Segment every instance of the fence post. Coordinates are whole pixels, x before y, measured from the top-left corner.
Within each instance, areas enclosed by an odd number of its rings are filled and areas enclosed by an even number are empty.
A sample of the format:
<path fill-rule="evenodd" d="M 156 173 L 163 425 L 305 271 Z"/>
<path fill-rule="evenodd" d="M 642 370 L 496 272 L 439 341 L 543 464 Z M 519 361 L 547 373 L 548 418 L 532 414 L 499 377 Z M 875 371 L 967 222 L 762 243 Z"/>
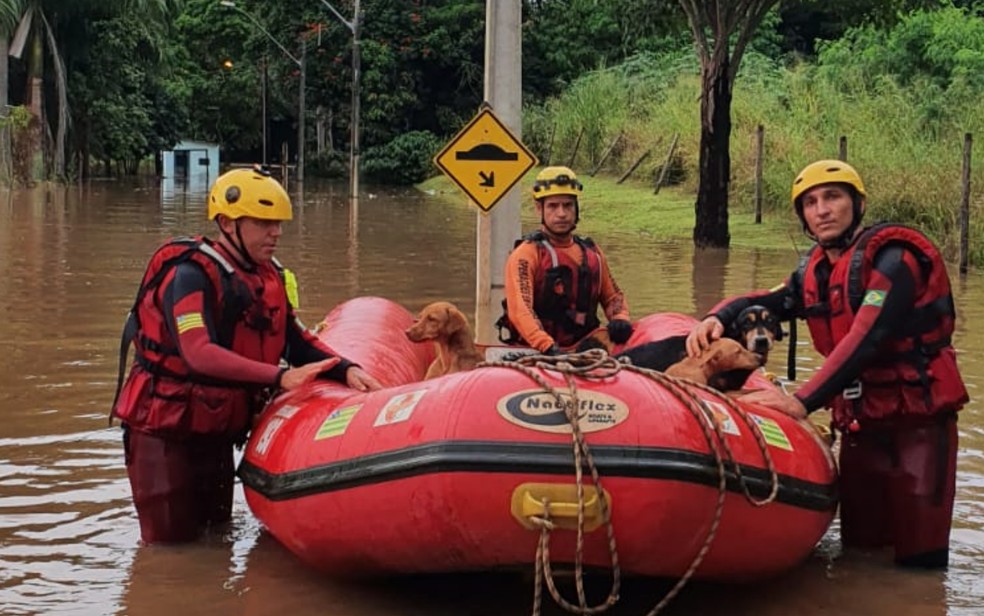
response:
<path fill-rule="evenodd" d="M 552 155 L 552 151 L 556 132 L 556 125 L 555 123 L 551 125 L 551 129 L 546 154 L 542 163 L 544 166 L 548 166 Z"/>
<path fill-rule="evenodd" d="M 763 173 L 764 141 L 764 125 L 758 124 L 756 132 L 756 148 L 755 171 L 754 196 L 755 210 L 754 224 L 761 224 L 763 194 L 762 187 Z"/>
<path fill-rule="evenodd" d="M 574 148 L 567 165 L 569 167 L 573 167 L 579 148 L 584 132 L 584 127 L 581 127 L 577 136 L 575 143 Z"/>
<path fill-rule="evenodd" d="M 651 153 L 651 149 L 647 149 L 640 157 L 620 178 L 617 182 L 617 184 L 622 184 L 649 155 Z"/>
<path fill-rule="evenodd" d="M 847 136 L 842 135 L 839 140 L 839 160 L 846 162 L 848 155 L 848 149 Z"/>
<path fill-rule="evenodd" d="M 595 167 L 590 171 L 589 176 L 594 177 L 611 154 L 616 146 L 621 141 L 623 134 L 621 131 L 607 149 Z"/>
<path fill-rule="evenodd" d="M 655 184 L 654 195 L 658 193 L 663 183 L 664 179 L 669 167 L 679 139 L 679 133 L 675 133 L 667 154 L 666 158 L 662 166 L 658 177 Z"/>
<path fill-rule="evenodd" d="M 964 137 L 962 180 L 962 197 L 960 215 L 960 241 L 959 272 L 962 276 L 968 272 L 969 258 L 969 233 L 971 168 L 972 134 L 968 132 Z"/>

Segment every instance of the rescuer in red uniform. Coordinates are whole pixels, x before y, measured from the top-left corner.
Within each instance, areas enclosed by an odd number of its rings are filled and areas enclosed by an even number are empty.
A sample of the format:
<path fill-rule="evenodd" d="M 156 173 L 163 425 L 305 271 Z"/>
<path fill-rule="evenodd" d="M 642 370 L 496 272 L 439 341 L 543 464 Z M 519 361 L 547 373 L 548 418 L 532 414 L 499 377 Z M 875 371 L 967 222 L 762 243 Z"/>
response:
<path fill-rule="evenodd" d="M 861 228 L 867 194 L 857 170 L 840 160 L 821 160 L 805 167 L 792 184 L 792 202 L 806 234 L 816 243 L 790 278 L 775 289 L 724 300 L 689 333 L 687 351 L 694 355 L 723 333 L 725 326 L 750 304 L 762 304 L 784 319 L 805 318 L 817 351 L 827 359 L 821 368 L 791 396 L 772 390 L 755 392 L 741 398 L 801 417 L 826 405 L 831 409 L 833 424 L 843 435 L 840 455 L 841 533 L 844 546 L 866 548 L 893 545 L 897 565 L 945 569 L 947 565 L 955 485 L 957 440 L 956 412 L 969 400 L 951 343 L 955 314 L 947 270 L 938 249 L 919 231 L 898 224 L 882 224 Z"/>
<path fill-rule="evenodd" d="M 126 465 L 143 538 L 148 544 L 193 541 L 207 526 L 227 522 L 231 515 L 234 473 L 233 445 L 245 441 L 252 418 L 274 389 L 290 390 L 319 377 L 333 379 L 365 392 L 381 387 L 378 382 L 359 367 L 338 356 L 300 324 L 288 299 L 284 271 L 274 257 L 284 221 L 292 219 L 291 200 L 281 185 L 264 171 L 239 169 L 218 177 L 208 196 L 208 218 L 216 221 L 220 232 L 217 241 L 202 237 L 171 240 L 155 252 L 145 273 L 122 340 L 120 375 L 122 381 L 126 349 L 133 342 L 136 358 L 114 404 L 113 414 L 123 422 Z"/>

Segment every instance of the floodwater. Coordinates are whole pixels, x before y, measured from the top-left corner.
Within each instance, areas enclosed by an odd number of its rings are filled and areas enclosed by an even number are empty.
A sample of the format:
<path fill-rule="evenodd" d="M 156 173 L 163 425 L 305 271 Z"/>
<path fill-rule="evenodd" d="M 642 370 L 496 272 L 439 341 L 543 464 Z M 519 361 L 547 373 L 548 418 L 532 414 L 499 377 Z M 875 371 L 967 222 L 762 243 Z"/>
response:
<path fill-rule="evenodd" d="M 438 576 L 359 583 L 332 581 L 306 568 L 260 528 L 238 490 L 232 529 L 184 547 L 141 547 L 121 454 L 119 429 L 107 427 L 106 414 L 115 388 L 119 330 L 148 256 L 165 237 L 207 231 L 202 193 L 161 186 L 94 182 L 83 187 L 0 193 L 0 614 L 262 615 L 271 614 L 360 616 L 530 614 L 534 588 L 529 575 Z M 954 285 L 960 315 L 955 342 L 974 401 L 961 415 L 958 487 L 950 569 L 946 572 L 910 572 L 893 569 L 886 554 L 839 553 L 836 523 L 808 562 L 778 579 L 748 586 L 691 583 L 663 614 L 751 615 L 967 615 L 984 613 L 984 423 L 981 396 L 984 373 L 984 277 L 978 271 Z M 355 295 L 384 295 L 414 310 L 432 300 L 447 299 L 473 311 L 474 213 L 458 198 L 452 204 L 413 191 L 365 193 L 354 217 L 342 187 L 308 186 L 283 238 L 279 257 L 298 274 L 301 286 L 301 317 L 314 324 L 330 307 Z M 659 310 L 703 313 L 722 295 L 777 284 L 797 263 L 792 251 L 695 252 L 688 242 L 664 243 L 629 235 L 595 237 L 605 249 L 636 316 Z M 633 580 L 624 587 L 615 615 L 645 615 L 669 588 L 665 582 Z M 804 347 L 801 332 L 801 378 L 817 361 Z M 606 579 L 591 590 L 602 599 L 607 593 Z M 546 614 L 563 613 L 544 597 Z M 775 353 L 776 373 L 783 369 L 782 351 Z M 346 520 L 338 519 L 338 532 L 345 532 Z M 590 235 L 590 219 L 581 228 Z"/>

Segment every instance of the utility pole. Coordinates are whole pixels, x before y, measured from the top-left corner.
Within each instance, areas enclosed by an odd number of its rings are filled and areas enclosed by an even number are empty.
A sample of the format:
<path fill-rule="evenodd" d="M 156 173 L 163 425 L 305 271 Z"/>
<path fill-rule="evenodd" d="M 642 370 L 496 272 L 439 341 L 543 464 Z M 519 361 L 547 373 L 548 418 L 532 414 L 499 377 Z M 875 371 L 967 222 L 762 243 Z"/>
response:
<path fill-rule="evenodd" d="M 304 118 L 306 113 L 305 102 L 306 55 L 306 43 L 302 35 L 300 42 L 301 48 L 300 59 L 291 53 L 285 46 L 264 27 L 257 18 L 237 5 L 234 0 L 220 0 L 219 4 L 237 11 L 248 19 L 292 61 L 299 68 L 298 131 L 298 144 L 297 181 L 303 184 L 304 174 Z M 282 164 L 286 167 L 287 161 L 282 159 Z M 264 66 L 264 86 L 266 72 Z M 264 130 L 266 122 L 264 118 Z"/>
<path fill-rule="evenodd" d="M 515 187 L 500 200 L 489 214 L 483 212 L 477 213 L 476 308 L 476 341 L 480 344 L 496 344 L 498 340 L 494 324 L 504 296 L 504 280 L 505 262 L 511 250 L 514 240 L 520 236 L 520 194 Z M 521 138 L 521 0 L 487 0 L 486 5 L 486 32 L 484 96 L 499 118 L 517 138 Z"/>
<path fill-rule="evenodd" d="M 359 187 L 360 95 L 361 62 L 360 41 L 360 32 L 362 20 L 362 14 L 360 8 L 360 0 L 354 0 L 353 10 L 354 14 L 351 21 L 346 19 L 326 0 L 321 0 L 322 4 L 352 33 L 352 81 L 350 131 L 350 197 L 354 200 L 358 200 Z"/>
<path fill-rule="evenodd" d="M 357 200 L 359 191 L 360 132 L 360 91 L 361 69 L 360 33 L 362 18 L 360 11 L 360 0 L 355 0 L 352 33 L 353 38 L 352 61 L 353 80 L 352 84 L 351 105 L 352 109 L 351 122 L 350 168 L 351 172 L 350 183 L 350 195 L 353 200 Z"/>
<path fill-rule="evenodd" d="M 306 89 L 306 43 L 302 36 L 300 47 L 301 48 L 299 66 L 299 103 L 298 136 L 297 181 L 302 184 L 304 180 L 305 154 L 305 135 L 306 97 L 305 91 Z"/>
<path fill-rule="evenodd" d="M 264 56 L 262 63 L 261 85 L 262 111 L 262 163 L 265 169 L 268 163 L 268 134 L 267 91 L 267 58 Z"/>

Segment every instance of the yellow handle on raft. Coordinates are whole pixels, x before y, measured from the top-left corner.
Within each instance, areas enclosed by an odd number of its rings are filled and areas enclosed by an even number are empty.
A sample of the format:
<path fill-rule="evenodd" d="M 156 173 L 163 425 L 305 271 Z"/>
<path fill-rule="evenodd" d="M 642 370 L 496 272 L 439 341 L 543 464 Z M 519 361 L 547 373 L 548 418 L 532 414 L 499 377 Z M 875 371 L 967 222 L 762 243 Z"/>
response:
<path fill-rule="evenodd" d="M 529 529 L 539 529 L 533 518 L 544 519 L 548 518 L 557 528 L 576 529 L 578 514 L 577 485 L 570 484 L 524 483 L 516 487 L 513 492 L 511 502 L 511 512 L 521 525 Z M 598 491 L 594 486 L 583 486 L 584 514 L 584 531 L 592 531 L 604 523 L 604 513 Z M 605 491 L 601 497 L 607 500 L 609 511 L 612 505 L 610 495 Z"/>

